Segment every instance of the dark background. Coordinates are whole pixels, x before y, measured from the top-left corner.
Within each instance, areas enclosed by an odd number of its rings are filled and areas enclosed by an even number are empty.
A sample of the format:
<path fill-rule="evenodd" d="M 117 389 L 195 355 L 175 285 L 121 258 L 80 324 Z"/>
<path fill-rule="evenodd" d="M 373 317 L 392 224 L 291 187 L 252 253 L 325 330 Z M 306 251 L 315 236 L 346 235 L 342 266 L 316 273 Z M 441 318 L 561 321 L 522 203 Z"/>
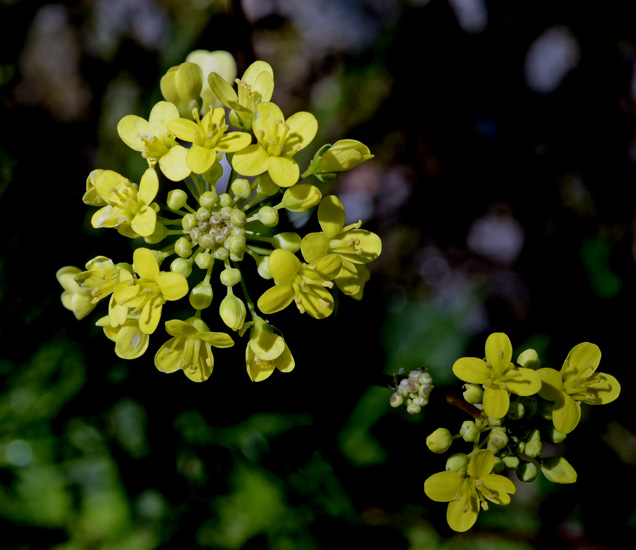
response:
<path fill-rule="evenodd" d="M 634 535 L 635 420 L 631 405 L 635 291 L 636 15 L 631 3 L 440 1 L 265 1 L 89 0 L 52 3 L 4 0 L 0 2 L 0 203 L 7 226 L 0 244 L 0 376 L 0 525 L 3 549 L 39 549 L 270 548 L 278 550 L 378 546 L 394 548 L 614 548 Z M 319 118 L 320 130 L 311 150 L 344 137 L 362 140 L 376 156 L 323 191 L 339 193 L 351 217 L 382 236 L 384 247 L 361 302 L 339 298 L 337 313 L 320 322 L 290 310 L 274 316 L 296 358 L 296 370 L 252 385 L 244 370 L 244 339 L 230 350 L 217 350 L 213 376 L 204 384 L 158 373 L 151 360 L 162 338 L 153 339 L 145 357 L 129 362 L 119 360 L 92 315 L 80 323 L 61 305 L 55 271 L 65 265 L 81 266 L 98 254 L 126 260 L 133 245 L 112 231 L 95 231 L 88 222 L 93 211 L 81 201 L 89 171 L 110 168 L 138 181 L 144 162 L 117 137 L 116 124 L 126 113 L 146 117 L 160 96 L 158 82 L 166 70 L 197 48 L 230 51 L 237 60 L 239 76 L 254 59 L 269 61 L 275 71 L 274 99 L 286 115 L 308 109 Z M 574 344 L 590 340 L 604 352 L 600 370 L 616 375 L 623 387 L 619 401 L 603 407 L 584 407 L 583 422 L 560 449 L 579 472 L 579 481 L 571 486 L 518 482 L 512 505 L 483 512 L 469 535 L 454 535 L 445 524 L 446 505 L 430 502 L 421 490 L 424 479 L 444 467 L 444 459 L 427 451 L 424 438 L 440 425 L 456 431 L 464 417 L 442 405 L 413 417 L 389 407 L 383 375 L 426 365 L 440 391 L 460 389 L 449 368 L 463 355 L 482 356 L 486 336 L 495 330 L 508 333 L 517 352 L 534 346 L 545 364 L 558 368 Z"/>

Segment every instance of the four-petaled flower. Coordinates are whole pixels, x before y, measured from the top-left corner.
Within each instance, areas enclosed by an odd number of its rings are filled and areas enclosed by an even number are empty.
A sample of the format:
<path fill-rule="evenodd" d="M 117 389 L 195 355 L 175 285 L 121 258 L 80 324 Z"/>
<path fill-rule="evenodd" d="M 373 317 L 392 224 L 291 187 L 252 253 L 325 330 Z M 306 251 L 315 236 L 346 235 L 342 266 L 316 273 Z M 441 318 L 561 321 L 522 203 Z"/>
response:
<path fill-rule="evenodd" d="M 277 369 L 282 372 L 291 372 L 295 366 L 295 361 L 283 337 L 275 333 L 273 327 L 258 315 L 254 315 L 254 324 L 251 329 L 250 336 L 246 349 L 246 362 L 248 375 L 252 381 L 258 382 L 266 379 Z"/>
<path fill-rule="evenodd" d="M 298 181 L 300 174 L 299 166 L 293 156 L 311 142 L 317 133 L 318 125 L 316 118 L 309 112 L 297 112 L 285 121 L 283 114 L 278 106 L 270 102 L 262 102 L 257 105 L 253 121 L 253 132 L 259 142 L 248 146 L 234 154 L 231 165 L 240 173 L 246 176 L 255 176 L 268 172 L 272 180 L 281 187 L 290 187 Z"/>
<path fill-rule="evenodd" d="M 605 404 L 614 401 L 620 393 L 620 385 L 614 376 L 604 373 L 595 373 L 601 358 L 600 349 L 595 344 L 584 342 L 574 347 L 569 353 L 560 371 L 550 368 L 542 368 L 537 371 L 543 383 L 539 395 L 545 399 L 555 402 L 552 414 L 554 427 L 561 433 L 568 434 L 578 425 L 581 415 L 580 402 L 595 405 Z"/>
<path fill-rule="evenodd" d="M 91 221 L 94 228 L 116 228 L 122 234 L 130 238 L 143 237 L 149 237 L 155 230 L 157 221 L 156 210 L 157 206 L 152 202 L 157 194 L 159 184 L 157 175 L 153 168 L 148 168 L 143 174 L 138 189 L 126 178 L 111 170 L 104 170 L 95 178 L 95 189 L 107 204 L 93 214 Z"/>
<path fill-rule="evenodd" d="M 381 239 L 375 234 L 369 231 L 360 229 L 362 221 L 345 226 L 345 210 L 340 200 L 335 195 L 330 195 L 323 198 L 318 208 L 318 220 L 323 231 L 319 233 L 310 233 L 303 238 L 301 245 L 301 250 L 306 261 L 311 262 L 328 254 L 336 254 L 342 259 L 342 267 L 334 281 L 344 294 L 354 296 L 360 293 L 366 279 L 366 273 L 359 271 L 358 267 L 374 260 L 380 255 L 382 247 Z"/>
<path fill-rule="evenodd" d="M 174 338 L 169 339 L 158 351 L 155 357 L 155 365 L 160 372 L 170 373 L 182 370 L 189 379 L 196 382 L 202 382 L 208 379 L 212 372 L 214 364 L 214 359 L 211 347 L 226 348 L 233 346 L 234 342 L 228 334 L 219 332 L 210 332 L 208 327 L 200 318 L 192 317 L 188 321 L 172 320 L 165 322 L 166 331 Z"/>
<path fill-rule="evenodd" d="M 178 144 L 166 127 L 171 120 L 180 118 L 177 107 L 172 103 L 160 100 L 152 109 L 148 121 L 136 115 L 127 115 L 120 120 L 117 127 L 118 134 L 125 144 L 134 150 L 141 152 L 151 167 L 158 163 L 161 170 L 167 178 L 173 181 L 181 181 L 189 176 L 190 170 L 186 164 L 187 149 Z"/>
<path fill-rule="evenodd" d="M 171 120 L 168 124 L 168 129 L 180 139 L 193 144 L 187 151 L 186 162 L 188 166 L 194 173 L 201 174 L 208 171 L 215 163 L 217 153 L 232 153 L 243 149 L 251 143 L 251 136 L 244 132 L 233 131 L 227 132 L 229 128 L 225 120 L 225 111 L 223 107 L 212 109 L 201 119 L 196 109 L 193 110 L 194 121 L 181 118 Z"/>
<path fill-rule="evenodd" d="M 284 310 L 293 300 L 301 313 L 306 313 L 317 319 L 325 318 L 333 312 L 334 306 L 333 298 L 328 289 L 333 287 L 332 279 L 338 274 L 341 268 L 341 260 L 337 254 L 329 254 L 310 263 L 303 263 L 291 252 L 281 249 L 275 249 L 270 256 L 268 264 L 269 270 L 276 283 L 274 287 L 267 290 L 258 300 L 258 307 L 265 315 Z"/>
<path fill-rule="evenodd" d="M 483 404 L 485 413 L 490 417 L 497 419 L 504 417 L 508 411 L 510 402 L 509 394 L 513 393 L 520 396 L 529 396 L 538 392 L 541 388 L 541 379 L 536 371 L 514 365 L 511 361 L 512 353 L 512 346 L 508 336 L 503 333 L 493 333 L 488 337 L 485 348 L 486 359 L 467 357 L 458 359 L 453 365 L 452 370 L 457 377 L 465 382 L 484 385 Z"/>
<path fill-rule="evenodd" d="M 134 269 L 140 278 L 133 278 L 131 274 L 125 270 L 121 270 L 120 281 L 113 293 L 114 301 L 117 305 L 132 308 L 131 315 L 139 315 L 139 329 L 146 334 L 152 334 L 157 328 L 161 315 L 163 304 L 167 301 L 179 300 L 188 293 L 188 284 L 186 278 L 182 275 L 177 273 L 160 271 L 158 262 L 153 253 L 147 248 L 137 248 L 133 255 Z"/>
<path fill-rule="evenodd" d="M 516 493 L 516 487 L 510 479 L 501 475 L 491 473 L 495 462 L 495 457 L 492 451 L 484 449 L 478 451 L 471 457 L 466 470 L 440 472 L 432 475 L 424 482 L 424 491 L 428 497 L 437 502 L 449 502 L 447 513 L 447 521 L 452 530 L 459 532 L 465 532 L 473 526 L 477 519 L 480 508 L 488 510 L 488 501 L 501 505 L 506 505 L 510 503 L 510 494 Z"/>

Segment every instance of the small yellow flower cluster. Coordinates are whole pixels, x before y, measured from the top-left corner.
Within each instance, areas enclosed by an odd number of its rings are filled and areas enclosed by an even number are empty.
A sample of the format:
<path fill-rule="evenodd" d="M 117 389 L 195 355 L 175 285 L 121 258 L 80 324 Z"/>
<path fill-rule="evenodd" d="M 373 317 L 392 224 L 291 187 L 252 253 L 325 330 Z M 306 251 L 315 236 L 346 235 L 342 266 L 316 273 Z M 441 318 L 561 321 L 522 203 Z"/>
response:
<path fill-rule="evenodd" d="M 460 532 L 470 529 L 476 521 L 480 509 L 488 510 L 488 502 L 506 505 L 516 490 L 512 481 L 499 473 L 507 469 L 515 471 L 519 480 L 526 482 L 535 480 L 540 470 L 549 481 L 562 484 L 576 482 L 576 470 L 561 456 L 543 456 L 544 440 L 551 445 L 561 443 L 577 426 L 581 417 L 580 403 L 603 404 L 613 402 L 620 394 L 620 383 L 610 374 L 596 372 L 602 354 L 596 345 L 586 342 L 577 345 L 569 353 L 560 371 L 550 368 L 541 368 L 537 352 L 529 348 L 520 354 L 515 365 L 512 361 L 512 344 L 504 333 L 494 333 L 486 340 L 485 359 L 470 357 L 459 358 L 453 365 L 453 374 L 466 383 L 462 399 L 447 395 L 447 401 L 472 415 L 472 420 L 465 420 L 456 436 L 445 428 L 438 428 L 427 437 L 426 444 L 433 453 L 446 453 L 457 438 L 472 444 L 472 452 L 456 453 L 447 458 L 446 471 L 429 476 L 424 485 L 425 494 L 434 501 L 449 502 L 446 521 L 453 530 Z"/>
<path fill-rule="evenodd" d="M 97 169 L 88 174 L 83 203 L 98 208 L 90 218 L 93 228 L 113 228 L 127 238 L 144 240 L 134 251 L 132 264 L 116 263 L 101 255 L 89 261 L 83 270 L 70 266 L 61 268 L 56 275 L 64 290 L 61 303 L 81 320 L 104 298 L 109 297 L 108 314 L 97 321 L 121 358 L 136 359 L 147 351 L 151 336 L 159 327 L 165 302 L 187 300 L 195 313 L 186 320 L 174 319 L 164 322 L 169 338 L 156 352 L 155 365 L 160 372 L 183 371 L 190 380 L 201 382 L 209 377 L 215 364 L 211 348 L 233 347 L 233 338 L 225 332 L 211 332 L 202 316 L 214 303 L 212 274 L 215 269 L 224 295 L 218 303 L 218 317 L 226 328 L 243 336 L 249 332 L 245 364 L 251 381 L 263 381 L 275 370 L 290 372 L 296 363 L 281 333 L 261 316 L 278 312 L 294 302 L 300 312 L 322 320 L 334 310 L 333 287 L 359 300 L 369 276 L 367 265 L 381 254 L 381 239 L 374 233 L 361 229 L 361 221 L 346 225 L 344 207 L 336 196 L 323 196 L 320 185 L 372 158 L 367 146 L 350 138 L 320 147 L 302 174 L 296 156 L 315 139 L 319 123 L 310 112 L 298 112 L 286 118 L 273 101 L 274 75 L 270 64 L 259 60 L 249 66 L 233 88 L 237 65 L 229 52 L 197 50 L 189 55 L 185 62 L 168 70 L 159 84 L 164 98 L 152 108 L 148 120 L 132 114 L 123 117 L 116 128 L 125 145 L 139 152 L 148 165 L 138 184 L 111 170 Z M 285 213 L 305 213 L 316 208 L 321 231 L 302 236 L 293 231 L 276 231 Z M 252 266 L 262 280 L 274 282 L 254 304 L 249 296 L 243 270 Z M 312 176 L 318 180 L 318 186 L 306 179 Z"/>

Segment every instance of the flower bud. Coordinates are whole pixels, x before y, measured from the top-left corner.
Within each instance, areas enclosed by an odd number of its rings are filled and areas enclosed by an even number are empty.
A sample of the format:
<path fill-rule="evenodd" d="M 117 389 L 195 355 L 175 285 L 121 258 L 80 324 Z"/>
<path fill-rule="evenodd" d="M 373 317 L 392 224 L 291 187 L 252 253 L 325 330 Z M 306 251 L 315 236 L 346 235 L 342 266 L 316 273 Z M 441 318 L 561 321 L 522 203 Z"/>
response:
<path fill-rule="evenodd" d="M 226 240 L 224 244 L 225 248 L 232 254 L 241 256 L 241 259 L 245 251 L 246 245 L 246 237 L 243 235 L 230 235 Z"/>
<path fill-rule="evenodd" d="M 295 253 L 301 248 L 301 236 L 294 232 L 283 232 L 277 234 L 273 236 L 273 243 L 276 248 L 280 248 L 286 250 L 290 252 Z"/>
<path fill-rule="evenodd" d="M 468 442 L 472 442 L 476 441 L 479 437 L 480 433 L 474 421 L 467 420 L 463 422 L 459 432 L 464 441 Z"/>
<path fill-rule="evenodd" d="M 257 272 L 263 279 L 268 280 L 273 279 L 269 269 L 269 256 L 255 256 L 255 260 L 257 264 Z"/>
<path fill-rule="evenodd" d="M 177 258 L 172 261 L 170 268 L 172 272 L 180 274 L 185 277 L 189 277 L 192 271 L 192 261 L 182 258 Z"/>
<path fill-rule="evenodd" d="M 511 402 L 509 408 L 508 412 L 506 415 L 508 419 L 517 420 L 523 418 L 525 413 L 525 408 L 521 402 Z"/>
<path fill-rule="evenodd" d="M 446 452 L 452 444 L 453 438 L 449 430 L 445 428 L 439 428 L 427 437 L 426 442 L 427 446 L 432 452 L 440 454 Z"/>
<path fill-rule="evenodd" d="M 520 464 L 520 460 L 517 456 L 509 455 L 510 456 L 503 457 L 502 460 L 504 464 L 504 466 L 508 469 L 514 470 L 518 468 Z"/>
<path fill-rule="evenodd" d="M 455 471 L 457 472 L 466 470 L 469 461 L 469 457 L 463 453 L 455 453 L 448 458 L 446 463 L 445 470 L 448 471 Z"/>
<path fill-rule="evenodd" d="M 239 269 L 227 267 L 221 272 L 220 276 L 220 280 L 222 284 L 230 288 L 240 282 L 241 278 L 241 273 Z"/>
<path fill-rule="evenodd" d="M 187 202 L 188 196 L 186 192 L 181 189 L 174 189 L 169 191 L 167 197 L 167 207 L 173 210 L 178 210 L 182 208 Z"/>
<path fill-rule="evenodd" d="M 537 476 L 537 470 L 536 465 L 532 462 L 523 462 L 516 468 L 516 474 L 520 481 L 527 482 L 531 482 L 535 480 Z"/>
<path fill-rule="evenodd" d="M 205 279 L 192 289 L 189 296 L 189 300 L 192 307 L 197 310 L 205 309 L 211 305 L 213 297 L 213 290 L 208 280 Z M 203 255 L 204 254 L 199 254 L 197 258 Z"/>
<path fill-rule="evenodd" d="M 495 456 L 495 459 L 492 471 L 493 474 L 499 474 L 504 471 L 505 467 L 505 465 L 502 458 L 498 456 Z"/>
<path fill-rule="evenodd" d="M 224 194 L 219 195 L 219 202 L 222 208 L 223 207 L 230 207 L 233 201 L 232 197 L 227 193 L 222 193 Z"/>
<path fill-rule="evenodd" d="M 238 178 L 232 182 L 231 186 L 231 190 L 234 195 L 242 199 L 247 199 L 252 192 L 252 188 L 250 182 L 246 179 Z"/>
<path fill-rule="evenodd" d="M 537 353 L 534 349 L 528 349 L 521 353 L 518 358 L 517 362 L 520 366 L 531 369 L 535 370 L 540 368 L 540 361 L 539 357 Z"/>
<path fill-rule="evenodd" d="M 176 105 L 182 117 L 192 119 L 191 109 L 197 106 L 203 83 L 203 76 L 201 68 L 197 65 L 193 63 L 186 62 L 170 68 L 160 81 L 160 87 L 163 97 L 168 101 Z"/>
<path fill-rule="evenodd" d="M 487 449 L 495 453 L 499 451 L 504 448 L 508 443 L 508 437 L 505 428 L 499 427 L 494 427 L 491 431 L 488 437 L 487 445 Z"/>
<path fill-rule="evenodd" d="M 201 194 L 199 198 L 199 203 L 201 207 L 209 209 L 213 207 L 216 203 L 218 199 L 218 195 L 215 190 L 210 190 Z"/>
<path fill-rule="evenodd" d="M 231 211 L 230 220 L 233 226 L 237 226 L 241 227 L 245 225 L 247 219 L 245 213 L 241 210 L 236 208 Z"/>
<path fill-rule="evenodd" d="M 242 300 L 229 292 L 220 304 L 219 313 L 224 323 L 230 328 L 235 331 L 239 330 L 242 326 L 245 320 L 246 314 L 246 308 Z"/>
<path fill-rule="evenodd" d="M 466 401 L 471 404 L 481 403 L 483 398 L 483 389 L 481 385 L 475 384 L 465 384 L 464 389 L 463 396 Z"/>
<path fill-rule="evenodd" d="M 369 148 L 361 142 L 351 139 L 344 139 L 338 141 L 324 152 L 319 158 L 316 166 L 312 171 L 312 173 L 320 174 L 350 170 L 374 156 L 370 152 Z"/>
<path fill-rule="evenodd" d="M 557 430 L 553 427 L 551 427 L 546 430 L 546 438 L 550 443 L 555 444 L 559 444 L 563 442 L 566 438 L 567 434 L 562 433 Z"/>
<path fill-rule="evenodd" d="M 182 258 L 188 258 L 192 253 L 192 242 L 188 239 L 184 237 L 180 237 L 175 243 L 175 252 Z"/>
<path fill-rule="evenodd" d="M 278 211 L 272 207 L 268 206 L 264 206 L 260 208 L 257 214 L 257 218 L 261 223 L 267 227 L 272 227 L 278 224 L 279 218 Z"/>
<path fill-rule="evenodd" d="M 400 407 L 404 402 L 404 399 L 402 395 L 396 392 L 391 395 L 390 399 L 390 403 L 391 407 L 396 408 Z"/>
<path fill-rule="evenodd" d="M 421 410 L 421 406 L 418 402 L 409 399 L 407 402 L 408 403 L 406 409 L 409 414 L 418 414 Z"/>
<path fill-rule="evenodd" d="M 189 213 L 185 215 L 184 215 L 182 219 L 182 226 L 185 231 L 190 231 L 194 229 L 197 225 L 198 221 L 194 215 L 195 214 Z"/>
<path fill-rule="evenodd" d="M 285 190 L 281 204 L 283 207 L 292 212 L 299 213 L 305 212 L 310 208 L 320 203 L 322 196 L 322 194 L 318 188 L 310 184 L 297 184 Z"/>
<path fill-rule="evenodd" d="M 200 269 L 206 270 L 210 268 L 214 262 L 214 258 L 211 254 L 207 253 L 198 253 L 195 258 L 195 262 Z"/>
<path fill-rule="evenodd" d="M 532 458 L 536 458 L 540 456 L 542 452 L 543 448 L 543 444 L 541 440 L 533 440 L 526 442 L 525 449 L 525 453 L 528 457 Z"/>

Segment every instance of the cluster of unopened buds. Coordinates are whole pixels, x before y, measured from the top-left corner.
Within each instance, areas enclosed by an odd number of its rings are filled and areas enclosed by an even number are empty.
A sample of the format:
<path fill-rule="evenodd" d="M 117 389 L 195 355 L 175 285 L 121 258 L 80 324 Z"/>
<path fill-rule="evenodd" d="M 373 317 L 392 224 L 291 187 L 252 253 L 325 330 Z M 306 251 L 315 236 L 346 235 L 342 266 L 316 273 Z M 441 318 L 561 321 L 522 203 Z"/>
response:
<path fill-rule="evenodd" d="M 403 372 L 399 372 L 395 378 L 401 378 L 394 393 L 390 396 L 390 403 L 392 407 L 396 408 L 404 405 L 409 414 L 416 414 L 420 412 L 422 408 L 428 404 L 429 397 L 433 389 L 432 377 L 423 367 L 412 371 L 405 377 Z"/>
<path fill-rule="evenodd" d="M 97 208 L 90 220 L 94 228 L 114 228 L 122 235 L 142 244 L 133 251 L 132 263 L 116 262 L 102 255 L 87 262 L 85 269 L 69 266 L 61 268 L 56 275 L 63 288 L 62 303 L 80 319 L 88 315 L 99 302 L 109 297 L 108 314 L 97 321 L 121 358 L 136 359 L 148 350 L 150 337 L 159 328 L 164 304 L 188 298 L 190 316 L 165 321 L 165 329 L 170 337 L 155 353 L 155 366 L 162 372 L 183 371 L 192 381 L 205 381 L 214 367 L 212 347 L 223 348 L 235 345 L 229 333 L 211 331 L 203 317 L 215 303 L 212 274 L 216 270 L 223 295 L 216 308 L 223 325 L 240 336 L 250 333 L 245 355 L 248 374 L 253 381 L 265 380 L 276 369 L 288 373 L 296 365 L 282 333 L 264 318 L 294 303 L 299 311 L 321 320 L 334 312 L 334 289 L 359 300 L 369 276 L 367 265 L 381 254 L 381 238 L 361 228 L 361 221 L 347 225 L 344 207 L 335 195 L 324 195 L 308 178 L 314 177 L 320 182 L 332 181 L 338 173 L 352 169 L 373 157 L 365 145 L 349 138 L 321 146 L 302 174 L 295 155 L 311 143 L 319 129 L 315 116 L 301 111 L 287 118 L 273 101 L 274 72 L 268 63 L 259 60 L 249 66 L 235 88 L 236 64 L 229 52 L 198 50 L 163 76 L 160 85 L 164 99 L 151 109 L 148 120 L 134 115 L 125 116 L 116 127 L 123 142 L 142 156 L 148 164 L 138 184 L 112 170 L 96 169 L 87 178 L 83 203 Z M 277 229 L 281 223 L 296 229 L 287 218 L 305 216 L 305 222 L 315 210 L 321 231 L 305 234 Z M 261 280 L 273 282 L 254 303 L 249 296 L 244 274 L 251 267 Z"/>
<path fill-rule="evenodd" d="M 551 482 L 564 484 L 576 482 L 577 473 L 565 458 L 554 454 L 554 446 L 563 442 L 579 423 L 581 416 L 581 403 L 596 405 L 611 403 L 620 395 L 620 385 L 614 376 L 596 371 L 602 357 L 598 346 L 587 342 L 579 344 L 570 351 L 561 369 L 541 368 L 538 353 L 530 348 L 519 355 L 516 364 L 512 362 L 512 344 L 504 333 L 494 333 L 486 340 L 485 359 L 470 357 L 459 358 L 452 367 L 453 373 L 464 382 L 463 398 L 448 395 L 446 401 L 469 414 L 471 419 L 464 421 L 456 434 L 443 426 L 437 429 L 426 438 L 427 447 L 434 453 L 446 453 L 455 440 L 462 440 L 470 449 L 455 453 L 447 459 L 445 471 L 434 474 L 424 482 L 424 491 L 433 501 L 448 502 L 447 521 L 452 530 L 463 532 L 471 528 L 476 521 L 480 510 L 487 510 L 490 503 L 508 505 L 517 489 L 511 479 L 502 473 L 514 470 L 517 478 L 525 483 L 535 480 L 540 472 Z M 414 375 L 403 380 L 405 387 L 391 396 L 391 404 L 397 406 L 419 379 Z"/>

